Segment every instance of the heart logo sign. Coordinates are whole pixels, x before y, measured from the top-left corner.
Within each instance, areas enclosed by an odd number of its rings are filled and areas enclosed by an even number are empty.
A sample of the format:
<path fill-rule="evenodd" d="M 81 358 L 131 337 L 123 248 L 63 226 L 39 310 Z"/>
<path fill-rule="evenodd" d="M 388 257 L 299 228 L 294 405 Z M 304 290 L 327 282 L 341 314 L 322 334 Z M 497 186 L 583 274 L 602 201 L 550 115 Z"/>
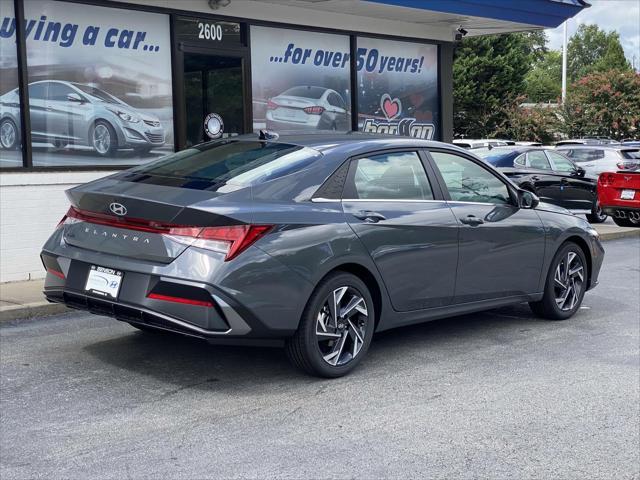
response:
<path fill-rule="evenodd" d="M 402 110 L 402 106 L 401 102 L 397 97 L 392 99 L 391 99 L 390 95 L 385 93 L 381 97 L 380 106 L 387 120 L 391 120 L 399 116 Z"/>
<path fill-rule="evenodd" d="M 362 131 L 366 133 L 379 134 L 398 135 L 430 140 L 434 138 L 435 126 L 433 123 L 424 123 L 416 120 L 416 118 L 399 118 L 402 112 L 402 102 L 397 98 L 392 98 L 387 92 L 380 97 L 380 108 L 386 118 L 377 117 L 365 119 L 362 126 Z"/>

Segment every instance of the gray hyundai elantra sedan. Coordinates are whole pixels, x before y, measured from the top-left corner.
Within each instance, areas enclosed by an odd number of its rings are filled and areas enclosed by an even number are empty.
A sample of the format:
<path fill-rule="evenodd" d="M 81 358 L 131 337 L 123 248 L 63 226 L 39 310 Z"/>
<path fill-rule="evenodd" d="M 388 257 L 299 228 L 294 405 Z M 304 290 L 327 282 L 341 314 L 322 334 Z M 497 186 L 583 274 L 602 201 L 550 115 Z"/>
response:
<path fill-rule="evenodd" d="M 534 194 L 519 189 L 495 169 L 463 149 L 447 144 L 400 137 L 349 134 L 281 136 L 265 133 L 205 143 L 150 163 L 68 190 L 71 207 L 43 248 L 42 260 L 47 272 L 44 295 L 51 301 L 121 320 L 145 331 L 164 331 L 199 337 L 213 342 L 283 343 L 291 362 L 311 374 L 334 378 L 350 372 L 365 356 L 375 332 L 430 320 L 525 302 L 541 317 L 559 321 L 577 313 L 586 291 L 596 286 L 604 252 L 596 231 L 584 220 L 559 207 L 540 203 Z"/>

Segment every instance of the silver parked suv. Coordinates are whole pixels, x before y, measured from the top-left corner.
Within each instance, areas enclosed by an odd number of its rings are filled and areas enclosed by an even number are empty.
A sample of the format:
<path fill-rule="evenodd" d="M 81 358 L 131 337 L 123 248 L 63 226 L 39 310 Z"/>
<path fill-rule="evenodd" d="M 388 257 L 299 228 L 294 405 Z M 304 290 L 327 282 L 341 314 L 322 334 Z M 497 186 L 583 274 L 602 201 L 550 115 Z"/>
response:
<path fill-rule="evenodd" d="M 157 117 L 139 112 L 121 100 L 103 90 L 84 84 L 61 81 L 40 81 L 29 84 L 29 95 L 32 141 L 52 144 L 60 149 L 70 144 L 91 146 L 100 156 L 113 156 L 119 148 L 132 148 L 140 153 L 148 153 L 151 149 L 165 145 L 165 133 L 160 121 Z M 4 149 L 15 149 L 20 145 L 19 124 L 19 109 L 18 90 L 14 89 L 0 97 L 0 143 Z"/>

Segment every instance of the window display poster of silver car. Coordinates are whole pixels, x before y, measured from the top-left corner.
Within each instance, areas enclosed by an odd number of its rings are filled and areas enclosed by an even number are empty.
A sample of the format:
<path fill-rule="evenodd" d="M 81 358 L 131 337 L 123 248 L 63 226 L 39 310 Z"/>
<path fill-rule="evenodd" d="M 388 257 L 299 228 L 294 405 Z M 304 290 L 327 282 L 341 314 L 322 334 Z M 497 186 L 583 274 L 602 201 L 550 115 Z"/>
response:
<path fill-rule="evenodd" d="M 68 8 L 61 8 L 62 3 L 52 0 L 25 2 L 27 86 L 29 105 L 33 166 L 131 165 L 174 151 L 171 58 L 171 44 L 168 16 L 132 10 L 123 18 L 120 10 L 98 6 L 75 4 Z M 20 103 L 16 82 L 8 90 L 0 90 L 0 140 L 9 162 L 20 147 Z M 5 53 L 15 49 L 15 23 L 7 23 L 1 39 L 4 65 Z"/>

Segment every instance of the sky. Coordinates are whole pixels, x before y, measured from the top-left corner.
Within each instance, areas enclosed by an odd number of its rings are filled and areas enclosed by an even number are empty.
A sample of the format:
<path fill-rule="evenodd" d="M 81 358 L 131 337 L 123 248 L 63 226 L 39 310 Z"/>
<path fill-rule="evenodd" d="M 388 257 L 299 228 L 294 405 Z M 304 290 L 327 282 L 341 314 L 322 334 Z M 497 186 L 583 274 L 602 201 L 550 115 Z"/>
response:
<path fill-rule="evenodd" d="M 640 72 L 640 0 L 586 0 L 592 7 L 584 9 L 576 16 L 568 20 L 568 39 L 575 32 L 580 24 L 597 24 L 599 28 L 608 31 L 617 30 L 626 56 L 630 63 L 633 63 L 633 58 L 635 54 L 635 69 Z M 563 34 L 563 29 L 562 25 L 557 28 L 546 30 L 549 41 L 549 48 L 558 50 L 562 48 Z"/>

